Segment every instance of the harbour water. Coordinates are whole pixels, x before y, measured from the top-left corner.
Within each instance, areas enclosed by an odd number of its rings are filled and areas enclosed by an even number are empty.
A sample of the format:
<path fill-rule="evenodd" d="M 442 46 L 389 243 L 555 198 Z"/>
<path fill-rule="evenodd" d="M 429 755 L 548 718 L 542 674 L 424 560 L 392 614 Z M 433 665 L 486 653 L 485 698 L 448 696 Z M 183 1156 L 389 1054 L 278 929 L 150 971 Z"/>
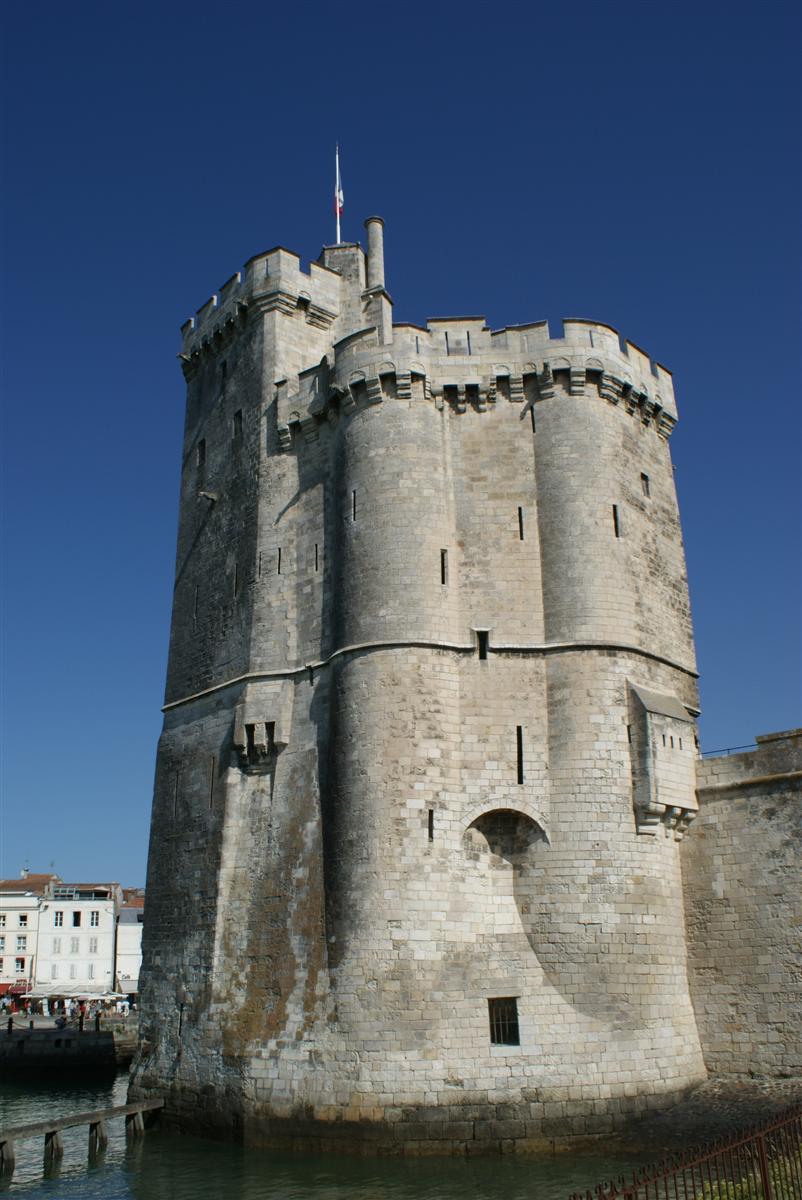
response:
<path fill-rule="evenodd" d="M 461 1159 L 369 1159 L 322 1155 L 296 1155 L 254 1150 L 192 1138 L 148 1132 L 143 1140 L 126 1146 L 123 1120 L 109 1122 L 109 1146 L 100 1164 L 87 1167 L 87 1128 L 68 1130 L 63 1135 L 65 1150 L 58 1175 L 44 1178 L 42 1139 L 19 1142 L 14 1175 L 0 1190 L 21 1200 L 203 1200 L 359 1200 L 538 1200 L 566 1200 L 573 1191 L 593 1187 L 600 1178 L 615 1176 L 637 1164 L 630 1158 L 574 1153 L 536 1159 L 521 1157 Z M 0 1082 L 0 1129 L 126 1102 L 127 1074 L 121 1073 L 111 1082 L 84 1085 L 30 1086 Z"/>

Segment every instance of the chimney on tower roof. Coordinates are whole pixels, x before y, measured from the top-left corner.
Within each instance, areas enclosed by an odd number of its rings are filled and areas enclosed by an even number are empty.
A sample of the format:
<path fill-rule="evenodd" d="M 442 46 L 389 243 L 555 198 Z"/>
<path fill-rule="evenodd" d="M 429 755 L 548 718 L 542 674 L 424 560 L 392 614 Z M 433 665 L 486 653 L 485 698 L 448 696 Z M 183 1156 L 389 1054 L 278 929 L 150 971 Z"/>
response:
<path fill-rule="evenodd" d="M 384 261 L 383 234 L 384 221 L 381 217 L 373 216 L 367 218 L 364 223 L 368 236 L 367 265 L 367 289 L 385 288 Z"/>

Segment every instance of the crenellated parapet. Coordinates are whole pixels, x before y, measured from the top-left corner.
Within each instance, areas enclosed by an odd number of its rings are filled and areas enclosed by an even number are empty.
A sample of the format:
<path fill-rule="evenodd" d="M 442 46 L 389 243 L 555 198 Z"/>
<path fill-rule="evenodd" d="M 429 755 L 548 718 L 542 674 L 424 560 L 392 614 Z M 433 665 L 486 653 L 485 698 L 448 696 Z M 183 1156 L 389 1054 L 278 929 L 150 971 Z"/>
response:
<path fill-rule="evenodd" d="M 432 319 L 425 328 L 407 324 L 394 324 L 392 343 L 381 343 L 375 328 L 362 329 L 333 344 L 331 358 L 299 376 L 299 387 L 290 395 L 279 389 L 278 424 L 281 448 L 290 449 L 293 427 L 299 427 L 307 440 L 316 436 L 317 426 L 362 404 L 375 404 L 384 400 L 425 401 L 461 413 L 470 408 L 483 413 L 502 401 L 528 407 L 561 394 L 599 399 L 620 407 L 666 439 L 677 421 L 671 374 L 632 343 L 624 340 L 609 326 L 582 320 L 565 320 L 562 337 L 552 336 L 546 322 L 491 331 L 481 317 Z"/>
<path fill-rule="evenodd" d="M 321 329 L 331 329 L 339 315 L 342 305 L 343 278 L 339 272 L 319 262 L 311 262 L 307 272 L 302 269 L 299 256 L 280 246 L 252 258 L 221 287 L 181 328 L 183 341 L 180 356 L 186 374 L 192 374 L 204 355 L 216 353 L 255 315 L 276 311 L 299 318 L 303 323 Z M 362 254 L 360 247 L 353 247 L 355 254 Z"/>

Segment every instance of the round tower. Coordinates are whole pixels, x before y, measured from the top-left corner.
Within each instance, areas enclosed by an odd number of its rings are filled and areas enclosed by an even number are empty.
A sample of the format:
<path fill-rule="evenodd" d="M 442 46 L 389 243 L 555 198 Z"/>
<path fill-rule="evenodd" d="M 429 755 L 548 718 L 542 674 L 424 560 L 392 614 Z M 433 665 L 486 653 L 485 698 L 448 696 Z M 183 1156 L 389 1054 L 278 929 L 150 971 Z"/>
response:
<path fill-rule="evenodd" d="M 214 840 L 197 833 L 173 873 L 179 893 L 207 880 L 209 921 L 182 932 L 165 920 L 146 950 L 153 982 L 205 954 L 207 976 L 187 982 L 192 1007 L 138 1068 L 137 1087 L 172 1080 L 171 1106 L 192 1124 L 189 1097 L 203 1088 L 212 1114 L 236 1102 L 247 1140 L 289 1145 L 306 1136 L 325 1146 L 365 1139 L 392 1151 L 533 1148 L 541 1138 L 607 1130 L 660 1095 L 668 1098 L 705 1075 L 687 986 L 678 842 L 694 814 L 695 671 L 681 537 L 667 439 L 676 418 L 670 374 L 607 326 L 569 320 L 558 338 L 543 323 L 491 332 L 480 317 L 440 318 L 423 327 L 392 324 L 384 279 L 382 222 L 369 219 L 369 256 L 348 243 L 329 248 L 307 276 L 283 249 L 253 261 L 239 291 L 239 336 L 259 325 L 261 434 L 252 444 L 256 474 L 246 518 L 254 527 L 247 607 L 247 663 L 227 661 L 223 645 L 205 648 L 201 695 L 171 690 L 166 726 L 210 720 L 224 776 Z M 215 343 L 208 315 L 186 335 L 185 354 L 197 371 Z M 168 801 L 154 808 L 153 887 L 169 867 L 162 835 Z M 189 645 L 184 607 L 173 618 Z M 195 571 L 213 568 L 211 547 Z M 167 993 L 152 983 L 152 1004 Z M 224 1011 L 228 1033 L 214 1033 Z"/>

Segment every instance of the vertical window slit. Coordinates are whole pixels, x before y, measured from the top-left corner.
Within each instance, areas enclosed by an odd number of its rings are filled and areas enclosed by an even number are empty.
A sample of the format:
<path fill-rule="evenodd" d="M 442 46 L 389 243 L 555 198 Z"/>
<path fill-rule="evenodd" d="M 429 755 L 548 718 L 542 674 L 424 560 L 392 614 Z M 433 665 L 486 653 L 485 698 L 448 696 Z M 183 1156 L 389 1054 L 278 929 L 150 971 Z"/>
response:
<path fill-rule="evenodd" d="M 319 547 L 318 543 L 315 543 L 314 550 L 314 569 L 316 573 L 319 569 Z"/>
<path fill-rule="evenodd" d="M 467 352 L 469 356 L 472 354 L 471 346 L 471 342 L 470 331 L 466 330 Z"/>
<path fill-rule="evenodd" d="M 476 630 L 477 637 L 478 655 L 480 660 L 486 660 L 488 655 L 488 650 L 489 630 Z"/>
<path fill-rule="evenodd" d="M 519 539 L 523 541 L 524 539 L 524 514 L 523 509 L 520 505 L 518 508 L 518 517 Z"/>
<path fill-rule="evenodd" d="M 205 476 L 206 452 L 206 443 L 205 439 L 200 439 L 196 447 L 196 471 L 198 487 L 203 484 Z"/>
<path fill-rule="evenodd" d="M 430 808 L 428 811 L 428 841 L 434 841 L 434 810 Z"/>
<path fill-rule="evenodd" d="M 212 809 L 214 804 L 214 789 L 216 765 L 216 757 L 213 755 L 210 760 L 209 777 L 209 808 Z"/>
<path fill-rule="evenodd" d="M 419 336 L 417 335 L 416 334 L 415 339 L 416 354 L 419 354 L 420 350 L 419 340 Z"/>
<path fill-rule="evenodd" d="M 233 590 L 234 597 L 237 597 L 239 589 L 239 574 L 238 563 L 235 563 L 234 571 Z"/>
<path fill-rule="evenodd" d="M 356 490 L 352 490 L 352 521 L 355 523 L 357 514 L 357 503 Z"/>
<path fill-rule="evenodd" d="M 262 568 L 262 553 L 260 550 L 258 554 L 257 569 L 257 578 L 261 578 Z"/>
<path fill-rule="evenodd" d="M 531 426 L 533 432 L 537 431 L 536 430 L 536 425 L 534 403 L 529 410 L 530 414 Z"/>
<path fill-rule="evenodd" d="M 627 733 L 628 742 L 631 746 L 632 742 L 632 725 L 628 723 L 626 727 Z"/>
<path fill-rule="evenodd" d="M 619 510 L 619 506 L 615 504 L 612 507 L 613 522 L 615 537 L 620 539 L 621 533 Z"/>
<path fill-rule="evenodd" d="M 517 760 L 517 781 L 520 786 L 524 783 L 523 732 L 523 726 L 516 726 Z"/>
<path fill-rule="evenodd" d="M 445 343 L 446 355 L 449 356 L 450 352 L 449 340 L 449 336 L 446 330 L 444 334 L 445 338 Z"/>
<path fill-rule="evenodd" d="M 242 410 L 237 410 L 233 415 L 232 427 L 233 429 L 233 438 L 236 443 L 242 440 L 243 430 L 243 417 Z"/>
<path fill-rule="evenodd" d="M 682 738 L 681 737 L 678 739 L 679 745 L 679 749 L 682 750 L 683 748 Z"/>
<path fill-rule="evenodd" d="M 648 474 L 644 473 L 641 473 L 641 483 L 643 494 L 646 498 L 650 496 L 650 482 Z"/>
<path fill-rule="evenodd" d="M 441 549 L 440 554 L 440 565 L 441 585 L 445 586 L 448 582 L 448 553 L 447 549 Z"/>
<path fill-rule="evenodd" d="M 281 575 L 282 561 L 282 552 L 281 547 L 278 547 L 277 556 L 277 574 Z"/>

